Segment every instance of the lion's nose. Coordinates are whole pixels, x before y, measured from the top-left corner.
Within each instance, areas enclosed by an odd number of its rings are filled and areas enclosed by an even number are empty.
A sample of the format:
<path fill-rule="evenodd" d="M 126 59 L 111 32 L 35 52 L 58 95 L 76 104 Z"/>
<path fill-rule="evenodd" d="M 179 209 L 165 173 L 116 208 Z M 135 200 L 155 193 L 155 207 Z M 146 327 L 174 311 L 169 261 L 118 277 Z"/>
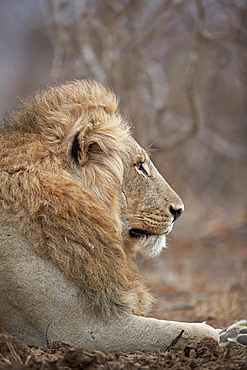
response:
<path fill-rule="evenodd" d="M 178 208 L 178 209 L 173 208 L 173 206 L 170 206 L 169 209 L 170 212 L 173 216 L 174 217 L 173 222 L 177 220 L 181 215 L 183 211 L 183 209 L 182 208 Z"/>

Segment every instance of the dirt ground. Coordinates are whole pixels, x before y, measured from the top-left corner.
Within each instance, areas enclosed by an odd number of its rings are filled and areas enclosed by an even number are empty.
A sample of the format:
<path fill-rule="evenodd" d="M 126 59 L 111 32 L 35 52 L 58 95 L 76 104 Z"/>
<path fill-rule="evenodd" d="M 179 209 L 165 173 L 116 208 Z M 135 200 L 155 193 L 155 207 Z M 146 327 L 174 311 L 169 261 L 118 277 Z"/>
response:
<path fill-rule="evenodd" d="M 247 263 L 246 230 L 240 229 L 234 232 L 211 236 L 192 243 L 184 243 L 179 240 L 171 240 L 172 247 L 163 252 L 162 256 L 155 260 L 138 261 L 140 266 L 147 278 L 150 288 L 157 300 L 152 315 L 153 317 L 174 320 L 193 322 L 200 322 L 205 321 L 216 328 L 224 328 L 243 318 L 247 318 Z M 95 351 L 89 352 L 82 348 L 75 348 L 59 342 L 54 342 L 50 348 L 28 347 L 22 342 L 3 331 L 0 335 L 0 369 L 13 369 L 17 370 L 28 369 L 146 369 L 240 369 L 247 370 L 247 347 L 224 349 L 211 339 L 206 339 L 193 348 L 188 347 L 181 351 L 175 352 L 172 346 L 167 352 L 151 353 L 134 352 L 130 353 L 114 353 Z"/>

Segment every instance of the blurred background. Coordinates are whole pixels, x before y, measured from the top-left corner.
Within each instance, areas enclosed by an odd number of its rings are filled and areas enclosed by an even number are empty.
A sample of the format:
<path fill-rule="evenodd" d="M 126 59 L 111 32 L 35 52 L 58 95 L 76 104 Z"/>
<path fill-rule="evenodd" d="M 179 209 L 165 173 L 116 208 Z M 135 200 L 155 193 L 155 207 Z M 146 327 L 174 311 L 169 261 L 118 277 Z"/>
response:
<path fill-rule="evenodd" d="M 114 90 L 120 98 L 120 109 L 133 123 L 134 136 L 142 146 L 154 149 L 152 159 L 164 177 L 179 194 L 185 203 L 185 212 L 176 224 L 168 240 L 172 247 L 164 256 L 152 263 L 167 286 L 177 282 L 176 275 L 181 284 L 181 276 L 190 276 L 187 284 L 191 286 L 194 274 L 187 272 L 196 269 L 201 272 L 210 263 L 213 268 L 208 274 L 225 272 L 220 279 L 230 281 L 230 269 L 238 285 L 246 279 L 247 261 L 246 234 L 247 134 L 247 2 L 243 0 L 38 0 L 0 0 L 0 113 L 18 104 L 19 99 L 50 83 L 76 78 L 86 78 L 95 79 Z M 230 258 L 222 267 L 212 265 L 224 259 Z M 204 262 L 198 265 L 195 260 L 202 257 Z M 151 262 L 144 262 L 144 267 L 149 268 Z M 169 276 L 169 267 L 174 274 Z"/>

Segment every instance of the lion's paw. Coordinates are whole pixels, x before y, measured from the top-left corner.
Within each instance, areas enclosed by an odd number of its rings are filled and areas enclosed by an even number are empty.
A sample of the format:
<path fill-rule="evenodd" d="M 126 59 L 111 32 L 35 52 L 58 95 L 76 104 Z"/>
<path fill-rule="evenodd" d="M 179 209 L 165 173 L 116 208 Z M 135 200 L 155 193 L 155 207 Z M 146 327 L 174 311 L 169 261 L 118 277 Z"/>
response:
<path fill-rule="evenodd" d="M 239 321 L 225 329 L 219 331 L 219 336 L 220 344 L 221 346 L 226 348 L 237 347 L 246 347 L 247 349 L 247 320 L 244 319 Z"/>

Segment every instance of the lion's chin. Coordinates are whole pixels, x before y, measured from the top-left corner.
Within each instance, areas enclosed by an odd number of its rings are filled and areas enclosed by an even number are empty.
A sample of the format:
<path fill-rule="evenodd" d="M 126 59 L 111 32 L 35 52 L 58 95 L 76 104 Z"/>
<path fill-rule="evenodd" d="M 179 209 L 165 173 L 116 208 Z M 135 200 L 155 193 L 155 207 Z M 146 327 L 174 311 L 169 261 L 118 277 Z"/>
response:
<path fill-rule="evenodd" d="M 153 258 L 159 255 L 164 248 L 166 248 L 166 237 L 164 234 L 160 235 L 150 235 L 150 234 L 144 238 L 140 239 L 139 250 L 140 254 L 146 258 Z"/>

